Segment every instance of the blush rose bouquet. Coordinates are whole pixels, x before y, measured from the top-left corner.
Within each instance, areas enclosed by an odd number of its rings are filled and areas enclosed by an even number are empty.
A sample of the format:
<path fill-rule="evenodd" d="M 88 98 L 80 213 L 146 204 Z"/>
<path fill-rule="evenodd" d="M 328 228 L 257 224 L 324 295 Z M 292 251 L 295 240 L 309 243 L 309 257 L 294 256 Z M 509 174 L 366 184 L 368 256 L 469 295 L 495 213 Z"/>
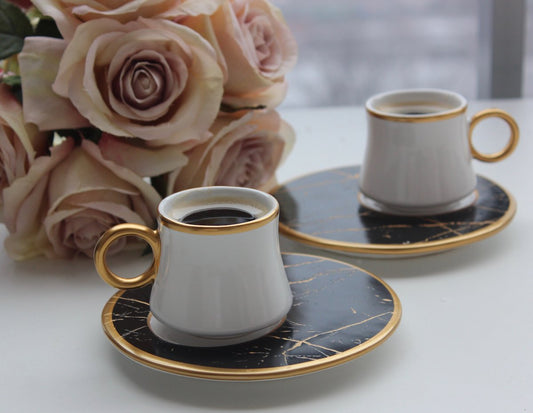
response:
<path fill-rule="evenodd" d="M 226 185 L 251 187 L 267 191 L 275 185 L 275 171 L 292 148 L 294 132 L 275 110 L 285 97 L 287 87 L 286 76 L 296 62 L 297 46 L 281 12 L 267 0 L 146 0 L 124 1 L 34 0 L 30 1 L 0 0 L 0 219 L 8 231 L 4 246 L 10 256 L 19 260 L 41 255 L 51 258 L 68 258 L 80 255 L 92 256 L 94 245 L 102 233 L 115 224 L 128 221 L 155 227 L 156 209 L 161 198 L 171 193 L 196 186 Z M 112 247 L 115 252 L 126 246 L 123 240 Z"/>

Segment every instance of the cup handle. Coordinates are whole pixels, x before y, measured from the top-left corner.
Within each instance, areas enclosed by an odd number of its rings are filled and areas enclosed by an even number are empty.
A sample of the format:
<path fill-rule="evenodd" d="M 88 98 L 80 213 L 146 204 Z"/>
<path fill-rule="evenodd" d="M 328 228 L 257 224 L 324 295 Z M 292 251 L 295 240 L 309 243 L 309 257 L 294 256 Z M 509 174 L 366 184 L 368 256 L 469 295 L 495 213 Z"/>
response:
<path fill-rule="evenodd" d="M 159 232 L 145 226 L 131 223 L 123 223 L 115 226 L 106 231 L 100 238 L 96 244 L 94 252 L 94 261 L 96 269 L 102 279 L 112 286 L 121 289 L 135 288 L 146 284 L 154 279 L 157 273 L 161 251 L 161 246 Z M 150 267 L 144 273 L 132 278 L 127 278 L 121 277 L 114 273 L 108 266 L 106 260 L 107 251 L 113 241 L 124 236 L 136 236 L 146 241 L 152 249 L 154 258 Z"/>
<path fill-rule="evenodd" d="M 503 110 L 493 108 L 480 111 L 473 116 L 470 122 L 468 136 L 470 149 L 473 157 L 479 160 L 487 162 L 495 162 L 504 159 L 512 153 L 518 144 L 519 134 L 519 129 L 517 124 L 513 117 Z M 505 121 L 509 126 L 511 131 L 511 135 L 507 144 L 502 150 L 491 154 L 480 153 L 473 145 L 472 136 L 474 127 L 481 121 L 491 117 L 498 117 Z"/>

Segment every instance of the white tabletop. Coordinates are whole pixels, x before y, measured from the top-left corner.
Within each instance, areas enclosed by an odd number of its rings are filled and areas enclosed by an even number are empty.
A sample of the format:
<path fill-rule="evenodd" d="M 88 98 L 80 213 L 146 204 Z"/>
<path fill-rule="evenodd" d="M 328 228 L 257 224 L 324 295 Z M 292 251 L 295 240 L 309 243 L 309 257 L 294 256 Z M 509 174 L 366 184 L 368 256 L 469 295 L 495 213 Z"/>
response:
<path fill-rule="evenodd" d="M 103 333 L 100 320 L 101 308 L 115 291 L 98 277 L 90 260 L 57 261 L 41 259 L 15 263 L 0 249 L 0 305 L 5 325 L 0 341 L 0 410 L 7 412 L 97 412 L 235 411 L 332 412 L 524 412 L 533 410 L 533 287 L 531 235 L 533 231 L 533 186 L 530 182 L 533 156 L 533 99 L 470 103 L 469 113 L 491 106 L 507 109 L 517 120 L 522 131 L 518 150 L 510 158 L 495 164 L 474 163 L 476 170 L 509 190 L 517 199 L 518 211 L 511 224 L 493 237 L 452 251 L 422 257 L 384 260 L 355 258 L 327 253 L 322 254 L 353 263 L 381 277 L 396 291 L 403 305 L 402 322 L 392 337 L 381 346 L 357 359 L 337 367 L 304 376 L 264 382 L 218 382 L 187 378 L 156 371 L 135 363 L 117 351 Z M 280 182 L 318 170 L 361 163 L 365 142 L 365 113 L 361 107 L 348 108 L 282 109 L 282 115 L 297 131 L 297 142 L 291 155 L 278 172 Z M 503 140 L 499 124 L 492 124 L 480 130 L 479 142 L 488 148 Z M 282 250 L 313 253 L 317 251 L 282 238 Z M 147 263 L 136 260 L 118 263 L 125 270 L 140 268 Z M 1 227 L 0 238 L 5 238 L 6 230 Z"/>

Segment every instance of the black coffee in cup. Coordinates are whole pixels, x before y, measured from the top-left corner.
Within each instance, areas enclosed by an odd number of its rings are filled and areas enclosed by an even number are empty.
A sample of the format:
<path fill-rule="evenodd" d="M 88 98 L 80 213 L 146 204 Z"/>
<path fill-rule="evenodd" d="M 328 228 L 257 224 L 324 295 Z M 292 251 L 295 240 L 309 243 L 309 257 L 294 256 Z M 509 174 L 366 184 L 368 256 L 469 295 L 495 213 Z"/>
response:
<path fill-rule="evenodd" d="M 440 102 L 413 102 L 407 101 L 405 102 L 397 102 L 394 104 L 384 104 L 376 108 L 383 112 L 391 115 L 408 116 L 417 116 L 434 115 L 453 110 L 454 106 L 438 103 Z"/>
<path fill-rule="evenodd" d="M 429 111 L 415 110 L 410 110 L 406 109 L 408 110 L 394 112 L 402 115 L 415 116 L 422 115 L 426 115 L 431 114 L 436 112 Z"/>
<path fill-rule="evenodd" d="M 213 226 L 220 226 L 233 225 L 248 222 L 256 219 L 253 215 L 246 211 L 239 209 L 222 207 L 220 208 L 213 208 L 205 209 L 193 212 L 181 219 L 181 222 L 192 225 Z"/>

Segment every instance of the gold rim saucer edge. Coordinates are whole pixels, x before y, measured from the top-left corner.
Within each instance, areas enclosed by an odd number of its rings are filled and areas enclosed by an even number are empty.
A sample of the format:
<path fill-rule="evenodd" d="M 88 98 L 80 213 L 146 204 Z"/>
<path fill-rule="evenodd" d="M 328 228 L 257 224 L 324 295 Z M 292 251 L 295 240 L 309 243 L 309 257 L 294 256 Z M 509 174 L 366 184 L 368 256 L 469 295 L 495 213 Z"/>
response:
<path fill-rule="evenodd" d="M 408 244 L 369 244 L 355 243 L 331 240 L 312 236 L 295 230 L 280 222 L 279 225 L 280 232 L 284 235 L 292 239 L 317 248 L 340 252 L 358 254 L 369 256 L 375 255 L 380 256 L 406 256 L 420 254 L 427 254 L 445 251 L 473 243 L 487 238 L 499 232 L 509 225 L 516 213 L 517 207 L 516 201 L 513 195 L 506 189 L 494 181 L 482 175 L 478 175 L 501 189 L 509 199 L 509 206 L 502 217 L 484 228 L 462 235 L 452 238 L 441 240 Z M 271 193 L 274 194 L 285 185 L 289 183 L 315 173 L 309 173 L 291 180 L 274 188 Z M 330 170 L 319 171 L 326 172 Z"/>

